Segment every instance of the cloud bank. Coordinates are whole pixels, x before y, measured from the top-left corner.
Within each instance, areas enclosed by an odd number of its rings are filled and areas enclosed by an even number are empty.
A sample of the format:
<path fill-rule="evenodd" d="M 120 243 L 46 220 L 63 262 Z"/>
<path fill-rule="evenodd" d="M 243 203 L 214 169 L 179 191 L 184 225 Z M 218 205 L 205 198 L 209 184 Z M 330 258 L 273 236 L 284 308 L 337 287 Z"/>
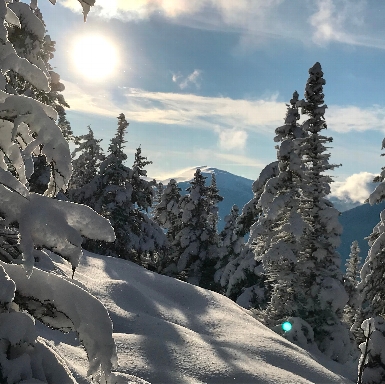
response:
<path fill-rule="evenodd" d="M 375 175 L 371 173 L 365 172 L 359 172 L 361 173 L 354 174 L 346 178 L 345 181 L 332 183 L 331 188 L 331 197 L 336 197 L 342 200 L 350 200 L 353 202 L 357 202 L 364 203 L 374 189 L 375 185 L 372 181 Z"/>

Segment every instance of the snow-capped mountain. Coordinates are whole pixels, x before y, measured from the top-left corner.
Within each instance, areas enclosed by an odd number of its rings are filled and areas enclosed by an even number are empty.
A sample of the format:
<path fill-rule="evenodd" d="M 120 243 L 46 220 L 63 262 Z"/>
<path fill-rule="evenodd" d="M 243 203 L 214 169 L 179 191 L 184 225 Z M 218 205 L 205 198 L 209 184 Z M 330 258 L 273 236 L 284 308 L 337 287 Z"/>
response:
<path fill-rule="evenodd" d="M 241 211 L 244 205 L 253 197 L 252 186 L 253 180 L 238 176 L 226 171 L 215 168 L 204 166 L 199 166 L 190 168 L 184 170 L 172 177 L 160 181 L 165 185 L 169 182 L 171 178 L 175 179 L 182 190 L 181 193 L 185 194 L 191 180 L 192 180 L 197 169 L 200 168 L 203 175 L 207 177 L 206 184 L 209 185 L 211 180 L 211 174 L 215 173 L 217 185 L 220 195 L 224 197 L 224 200 L 218 204 L 219 212 L 219 231 L 224 227 L 224 217 L 230 213 L 231 208 L 235 203 Z"/>

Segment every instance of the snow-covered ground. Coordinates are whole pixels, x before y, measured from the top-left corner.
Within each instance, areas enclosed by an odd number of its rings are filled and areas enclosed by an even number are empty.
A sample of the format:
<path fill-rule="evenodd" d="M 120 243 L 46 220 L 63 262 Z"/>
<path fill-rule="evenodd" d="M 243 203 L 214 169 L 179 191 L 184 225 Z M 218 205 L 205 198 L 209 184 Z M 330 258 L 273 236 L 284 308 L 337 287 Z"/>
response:
<path fill-rule="evenodd" d="M 249 312 L 225 297 L 210 291 L 167 277 L 156 274 L 125 260 L 86 253 L 76 273 L 74 282 L 87 289 L 102 301 L 109 311 L 112 319 L 119 361 L 116 377 L 118 383 L 218 383 L 272 383 L 276 384 L 285 383 L 351 383 L 355 378 L 356 368 L 342 366 L 323 357 L 312 355 L 271 331 L 251 316 Z M 58 331 L 54 331 L 39 327 L 42 336 L 49 340 L 50 345 L 61 353 L 79 383 L 91 383 L 90 378 L 86 378 L 88 364 L 85 353 L 77 344 L 74 334 L 64 335 Z M 71 267 L 58 259 L 54 261 L 58 268 L 71 276 Z"/>

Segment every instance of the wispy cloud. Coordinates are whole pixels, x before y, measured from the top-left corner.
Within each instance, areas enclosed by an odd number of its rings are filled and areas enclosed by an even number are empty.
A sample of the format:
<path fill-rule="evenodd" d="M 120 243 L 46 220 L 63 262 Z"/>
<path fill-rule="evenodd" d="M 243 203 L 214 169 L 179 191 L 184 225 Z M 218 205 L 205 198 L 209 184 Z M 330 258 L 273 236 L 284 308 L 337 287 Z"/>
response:
<path fill-rule="evenodd" d="M 383 15 L 381 9 L 378 11 L 376 7 L 372 7 L 366 0 L 317 0 L 317 10 L 307 19 L 312 28 L 312 34 L 313 40 L 316 44 L 325 45 L 332 42 L 342 43 L 354 46 L 364 46 L 381 49 L 385 49 L 385 42 L 382 36 L 384 32 Z"/>
<path fill-rule="evenodd" d="M 197 28 L 215 30 L 230 31 L 240 34 L 240 48 L 245 49 L 250 49 L 274 38 L 295 39 L 309 45 L 309 36 L 313 37 L 313 43 L 323 45 L 332 42 L 385 49 L 385 42 L 381 37 L 385 30 L 383 23 L 383 15 L 379 18 L 378 11 L 365 0 L 319 0 L 311 2 L 300 0 L 239 0 L 235 1 L 221 0 L 174 0 L 98 0 L 90 13 L 108 19 L 115 18 L 126 20 L 141 20 L 146 19 L 153 15 L 162 15 L 171 22 L 182 24 Z M 80 13 L 82 9 L 77 0 L 62 0 L 60 4 Z"/>
<path fill-rule="evenodd" d="M 378 130 L 385 131 L 385 107 L 377 105 L 366 108 L 361 108 L 354 106 L 330 106 L 327 110 L 325 115 L 328 123 L 328 128 L 334 131 L 344 133 L 352 131 L 357 131 Z"/>
<path fill-rule="evenodd" d="M 199 129 L 209 129 L 218 133 L 220 146 L 224 149 L 242 148 L 247 137 L 247 131 L 272 135 L 276 126 L 282 125 L 286 112 L 285 103 L 277 101 L 278 94 L 266 99 L 233 99 L 226 97 L 207 97 L 191 94 L 156 92 L 151 92 L 139 89 L 121 89 L 120 103 L 105 90 L 91 90 L 81 89 L 76 85 L 70 82 L 65 82 L 66 87 L 65 96 L 70 105 L 72 110 L 92 114 L 115 117 L 121 112 L 129 112 L 129 119 L 133 121 L 192 127 Z M 372 130 L 385 131 L 385 106 L 376 105 L 366 108 L 361 108 L 354 106 L 345 106 L 331 105 L 327 110 L 325 115 L 329 130 L 341 133 Z"/>
<path fill-rule="evenodd" d="M 331 41 L 336 41 L 350 44 L 354 44 L 355 42 L 354 36 L 349 33 L 350 28 L 355 27 L 361 27 L 363 24 L 363 11 L 365 7 L 365 1 L 327 0 L 320 0 L 317 2 L 318 9 L 310 18 L 310 23 L 314 29 L 313 40 L 317 43 L 327 43 Z"/>
<path fill-rule="evenodd" d="M 179 73 L 173 73 L 172 77 L 172 81 L 178 85 L 181 90 L 183 90 L 193 85 L 198 89 L 200 88 L 201 82 L 201 77 L 202 71 L 198 69 L 195 69 L 192 73 L 185 77 L 184 77 Z"/>
<path fill-rule="evenodd" d="M 236 127 L 243 127 L 234 132 L 249 130 L 263 134 L 270 134 L 276 126 L 282 124 L 285 114 L 286 108 L 285 104 L 277 101 L 275 96 L 270 99 L 260 100 L 233 99 L 226 97 L 207 97 L 191 94 L 187 94 L 156 92 L 151 92 L 139 89 L 121 89 L 121 101 L 117 103 L 105 93 L 94 89 L 87 91 L 70 82 L 65 82 L 66 87 L 65 96 L 72 110 L 92 114 L 115 117 L 121 112 L 127 112 L 127 117 L 132 121 L 192 127 L 199 129 L 208 129 L 218 132 L 218 126 L 222 135 L 222 141 L 225 146 L 230 133 L 226 129 L 232 130 Z M 239 146 L 245 137 L 245 133 L 237 133 Z"/>
<path fill-rule="evenodd" d="M 92 11 L 100 16 L 108 18 L 133 19 L 146 18 L 153 14 L 160 13 L 169 18 L 175 18 L 187 15 L 192 15 L 209 11 L 216 11 L 221 13 L 223 19 L 226 23 L 233 24 L 239 24 L 239 17 L 246 14 L 247 9 L 260 15 L 264 14 L 268 9 L 282 2 L 282 0 L 239 0 L 235 2 L 230 2 L 226 0 L 197 0 L 193 1 L 189 0 L 117 0 L 97 0 L 96 4 L 93 8 Z M 81 7 L 77 0 L 62 0 L 61 5 L 69 8 L 76 12 L 81 12 Z"/>
<path fill-rule="evenodd" d="M 375 175 L 371 173 L 365 172 L 354 174 L 348 177 L 342 182 L 336 182 L 332 183 L 331 188 L 331 192 L 330 196 L 334 196 L 340 199 L 345 200 L 350 200 L 353 202 L 358 202 L 363 203 L 368 198 L 370 194 L 374 189 L 374 184 L 372 181 Z"/>

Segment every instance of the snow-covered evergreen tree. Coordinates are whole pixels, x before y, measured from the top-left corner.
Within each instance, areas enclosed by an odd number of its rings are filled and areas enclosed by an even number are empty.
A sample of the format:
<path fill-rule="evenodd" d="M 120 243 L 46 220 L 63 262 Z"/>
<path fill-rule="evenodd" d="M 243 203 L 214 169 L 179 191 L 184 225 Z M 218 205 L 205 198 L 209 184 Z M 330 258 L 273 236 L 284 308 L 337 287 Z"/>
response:
<path fill-rule="evenodd" d="M 262 170 L 258 179 L 254 181 L 253 186 L 252 184 L 253 197 L 243 208 L 240 216 L 238 221 L 239 225 L 240 234 L 243 236 L 249 234 L 251 226 L 258 220 L 261 210 L 258 206 L 259 199 L 264 190 L 265 184 L 269 179 L 278 175 L 278 160 L 269 164 Z"/>
<path fill-rule="evenodd" d="M 365 339 L 365 341 L 360 344 L 361 355 L 358 366 L 358 377 L 357 384 L 381 384 L 385 382 L 385 357 L 384 353 L 385 339 L 385 321 L 383 317 L 379 316 L 375 316 L 365 320 L 364 321 L 361 326 Z"/>
<path fill-rule="evenodd" d="M 222 275 L 221 282 L 222 286 L 226 285 L 226 295 L 240 305 L 249 308 L 254 308 L 265 307 L 267 303 L 267 296 L 268 288 L 265 283 L 265 277 L 263 271 L 262 259 L 255 259 L 254 246 L 249 236 L 249 240 L 244 246 L 239 256 L 229 262 L 225 267 Z M 267 165 L 262 171 L 258 179 L 254 182 L 252 187 L 254 194 L 253 198 L 245 205 L 237 222 L 237 234 L 242 238 L 247 234 L 258 219 L 262 211 L 258 204 L 260 197 L 264 190 L 267 182 L 278 174 L 278 161 Z"/>
<path fill-rule="evenodd" d="M 208 288 L 217 291 L 221 289 L 220 285 L 215 282 L 214 276 L 216 272 L 216 266 L 220 259 L 219 250 L 219 245 L 218 224 L 219 220 L 218 211 L 218 203 L 223 201 L 223 197 L 219 194 L 219 190 L 217 186 L 215 173 L 211 173 L 211 183 L 207 188 L 207 192 L 206 196 L 207 200 L 207 210 L 208 232 L 209 236 L 208 243 L 208 254 L 202 266 L 200 286 Z"/>
<path fill-rule="evenodd" d="M 88 374 L 103 382 L 110 380 L 112 367 L 116 364 L 116 352 L 112 334 L 112 324 L 107 312 L 101 303 L 85 291 L 66 279 L 34 267 L 35 258 L 49 258 L 46 249 L 50 249 L 71 263 L 74 271 L 82 254 L 82 236 L 108 241 L 114 238 L 113 230 L 106 220 L 87 207 L 52 199 L 61 189 L 65 189 L 71 174 L 71 167 L 69 146 L 60 129 L 54 122 L 57 116 L 55 109 L 32 98 L 6 92 L 7 74 L 11 69 L 42 92 L 50 92 L 46 68 L 35 66 L 26 58 L 21 58 L 8 38 L 6 25 L 20 25 L 21 15 L 14 11 L 16 2 L 11 3 L 0 0 L 0 39 L 2 48 L 0 52 L 0 124 L 1 128 L 0 143 L 0 213 L 2 224 L 5 228 L 11 223 L 16 223 L 19 232 L 18 245 L 22 253 L 14 253 L 7 247 L 1 252 L 0 271 L 0 312 L 1 320 L 0 371 L 1 381 L 5 383 L 32 382 L 47 383 L 76 382 L 64 362 L 42 337 L 37 338 L 35 319 L 52 328 L 77 332 L 81 341 L 87 352 L 90 364 Z M 28 179 L 33 172 L 33 155 L 38 152 L 43 155 L 50 166 L 50 176 L 45 196 L 33 193 L 29 189 Z M 24 12 L 23 19 L 33 34 L 43 38 L 39 33 L 44 27 L 38 17 L 31 12 Z"/>
<path fill-rule="evenodd" d="M 213 243 L 217 242 L 216 236 L 217 232 L 217 228 L 219 220 L 218 211 L 218 203 L 223 201 L 223 197 L 219 195 L 219 190 L 217 186 L 215 173 L 211 173 L 211 183 L 207 190 L 208 208 L 208 215 L 209 227 L 212 235 L 212 239 Z"/>
<path fill-rule="evenodd" d="M 229 276 L 223 272 L 225 271 L 227 265 L 240 256 L 240 254 L 244 245 L 244 241 L 243 236 L 240 236 L 238 224 L 239 212 L 239 208 L 234 204 L 229 214 L 225 218 L 225 224 L 224 228 L 219 235 L 219 250 L 218 255 L 219 259 L 215 267 L 216 270 L 214 278 L 214 282 L 220 284 L 221 287 L 220 292 L 225 294 Z"/>
<path fill-rule="evenodd" d="M 74 142 L 77 147 L 75 149 L 72 154 L 73 162 L 72 160 L 73 171 L 69 186 L 70 189 L 78 189 L 91 182 L 98 172 L 101 162 L 105 160 L 105 156 L 100 145 L 101 139 L 97 140 L 94 136 L 93 130 L 88 125 L 88 134 L 74 137 Z"/>
<path fill-rule="evenodd" d="M 177 269 L 178 277 L 195 285 L 200 285 L 209 288 L 213 281 L 213 277 L 204 276 L 202 281 L 202 272 L 205 268 L 206 264 L 210 264 L 210 228 L 208 219 L 209 215 L 208 187 L 205 184 L 206 177 L 203 176 L 199 167 L 195 173 L 192 181 L 187 189 L 188 194 L 182 197 L 180 201 L 180 209 L 182 213 L 181 220 L 181 228 L 176 235 L 175 242 L 175 253 L 174 258 Z M 210 271 L 214 274 L 214 268 Z"/>
<path fill-rule="evenodd" d="M 153 203 L 154 193 L 153 187 L 157 184 L 155 180 L 149 182 L 144 179 L 147 175 L 147 170 L 145 170 L 146 165 L 152 164 L 152 161 L 148 161 L 146 157 L 142 156 L 141 151 L 140 145 L 136 150 L 134 163 L 132 167 L 133 174 L 131 179 L 132 191 L 132 202 L 141 210 L 149 211 L 147 210 L 152 207 Z"/>
<path fill-rule="evenodd" d="M 153 201 L 153 210 L 161 202 L 164 191 L 164 186 L 162 182 L 160 182 L 156 184 L 154 188 L 155 189 Z"/>
<path fill-rule="evenodd" d="M 385 315 L 385 287 L 383 283 L 385 272 L 384 258 L 385 254 L 385 210 L 380 213 L 380 222 L 374 227 L 372 232 L 368 238 L 370 249 L 360 273 L 361 280 L 357 287 L 360 297 L 360 309 L 356 315 L 355 322 L 353 328 L 356 338 L 359 342 L 363 342 L 363 336 L 360 328 L 363 321 L 373 317 Z M 385 167 L 383 167 L 380 175 L 373 180 L 381 182 L 371 194 L 368 200 L 371 205 L 377 204 L 385 200 Z M 382 149 L 385 149 L 385 138 L 382 143 Z"/>
<path fill-rule="evenodd" d="M 177 245 L 176 236 L 181 228 L 181 211 L 179 205 L 181 198 L 180 189 L 175 179 L 171 179 L 168 184 L 163 190 L 163 194 L 161 195 L 159 203 L 155 207 L 153 211 L 153 220 L 161 227 L 165 229 L 168 243 L 161 265 L 160 271 L 165 274 L 170 275 L 176 275 L 176 266 L 174 258 L 176 257 L 177 251 Z"/>
<path fill-rule="evenodd" d="M 96 241 L 86 241 L 85 248 L 97 253 L 128 259 L 142 265 L 157 264 L 166 242 L 166 238 L 161 229 L 145 212 L 152 204 L 154 182 L 149 182 L 144 179 L 146 172 L 144 168 L 149 162 L 141 154 L 140 147 L 136 152 L 134 165 L 132 169 L 124 164 L 128 156 L 124 153 L 125 143 L 125 132 L 128 124 L 123 113 L 118 116 L 118 126 L 116 134 L 111 140 L 106 159 L 101 163 L 99 172 L 90 182 L 79 189 L 73 191 L 71 196 L 76 202 L 88 205 L 101 215 L 109 219 L 115 231 L 116 237 L 115 243 L 108 243 Z"/>
<path fill-rule="evenodd" d="M 256 260 L 262 260 L 267 285 L 272 287 L 270 300 L 264 314 L 266 324 L 273 328 L 279 326 L 288 316 L 299 317 L 299 309 L 303 300 L 301 289 L 297 283 L 297 264 L 301 248 L 300 241 L 305 227 L 305 223 L 299 211 L 301 203 L 301 192 L 304 181 L 304 167 L 301 151 L 301 143 L 305 136 L 304 130 L 298 125 L 299 115 L 297 105 L 299 94 L 295 91 L 288 107 L 284 125 L 276 129 L 276 136 L 274 140 L 282 143 L 277 147 L 278 175 L 268 180 L 259 201 L 258 205 L 261 209 L 261 214 L 258 221 L 253 225 L 249 242 L 253 244 Z"/>
<path fill-rule="evenodd" d="M 62 130 L 64 137 L 69 140 L 72 136 L 72 131 L 69 123 L 66 118 L 65 107 L 70 108 L 61 93 L 65 87 L 60 81 L 60 76 L 53 69 L 49 62 L 53 58 L 55 49 L 55 42 L 51 40 L 49 35 L 46 35 L 45 26 L 40 10 L 38 8 L 34 9 L 25 3 L 19 2 L 14 2 L 9 4 L 9 8 L 16 14 L 20 21 L 20 26 L 13 25 L 11 22 L 7 24 L 8 36 L 16 51 L 19 56 L 25 58 L 39 68 L 43 70 L 50 80 L 50 90 L 46 92 L 41 90 L 36 87 L 23 76 L 11 69 L 6 74 L 7 83 L 6 88 L 7 93 L 28 96 L 54 108 L 59 116 L 58 125 Z M 36 151 L 34 158 L 34 171 L 29 180 L 30 190 L 39 193 L 43 193 L 48 185 L 50 172 L 49 167 L 45 160 L 45 156 Z M 39 22 L 35 21 L 39 18 Z"/>
<path fill-rule="evenodd" d="M 350 327 L 354 324 L 354 320 L 359 306 L 359 297 L 357 287 L 359 282 L 361 257 L 360 256 L 360 250 L 358 241 L 354 240 L 351 246 L 351 251 L 348 259 L 346 265 L 346 273 L 344 277 L 344 286 L 349 298 L 348 302 L 344 309 L 344 320 Z"/>
<path fill-rule="evenodd" d="M 306 166 L 305 179 L 302 189 L 302 195 L 301 214 L 306 222 L 307 226 L 302 237 L 301 254 L 298 265 L 298 281 L 306 298 L 300 313 L 300 317 L 313 327 L 315 341 L 321 351 L 334 360 L 345 362 L 354 352 L 354 345 L 352 341 L 352 336 L 345 324 L 341 322 L 343 309 L 348 301 L 348 297 L 342 282 L 342 274 L 340 268 L 340 256 L 336 250 L 340 243 L 340 236 L 342 228 L 338 220 L 339 213 L 326 197 L 330 192 L 331 177 L 323 173 L 335 168 L 337 166 L 329 163 L 330 153 L 326 152 L 328 143 L 332 142 L 332 138 L 323 136 L 321 132 L 327 128 L 324 115 L 327 107 L 324 102 L 323 86 L 325 82 L 321 66 L 317 61 L 309 70 L 309 77 L 305 89 L 305 99 L 296 103 L 309 118 L 301 125 L 308 134 L 302 142 L 302 152 Z"/>

